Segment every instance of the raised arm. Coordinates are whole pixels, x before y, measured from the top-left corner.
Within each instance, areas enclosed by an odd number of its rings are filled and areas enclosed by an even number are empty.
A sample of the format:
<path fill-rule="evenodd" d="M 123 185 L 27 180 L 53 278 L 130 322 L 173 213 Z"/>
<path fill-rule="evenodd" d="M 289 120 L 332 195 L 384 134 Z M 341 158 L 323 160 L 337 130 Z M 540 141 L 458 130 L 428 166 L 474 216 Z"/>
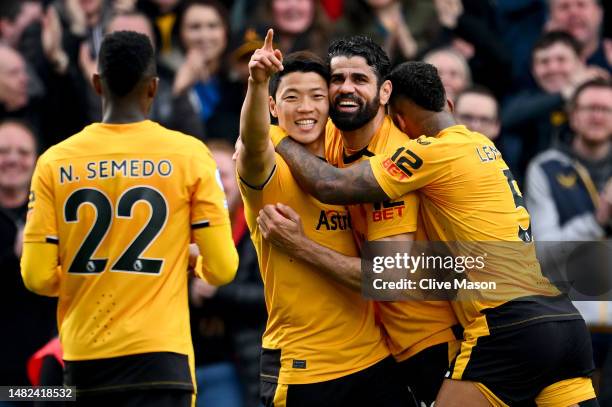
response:
<path fill-rule="evenodd" d="M 279 50 L 274 50 L 272 45 L 273 37 L 273 30 L 269 29 L 263 47 L 255 51 L 249 63 L 249 75 L 247 92 L 242 108 L 240 122 L 240 134 L 242 145 L 237 160 L 237 169 L 240 176 L 247 184 L 254 186 L 261 186 L 268 178 L 274 167 L 274 150 L 268 136 L 270 124 L 269 109 L 269 94 L 268 87 L 270 77 L 276 72 L 282 70 L 282 56 Z"/>
<path fill-rule="evenodd" d="M 303 189 L 322 202 L 330 204 L 351 204 L 373 202 L 380 202 L 388 198 L 374 176 L 368 160 L 342 169 L 336 168 L 323 161 L 311 154 L 302 146 L 294 141 L 289 137 L 285 137 L 276 145 L 276 151 L 282 156 L 289 166 L 294 177 Z"/>

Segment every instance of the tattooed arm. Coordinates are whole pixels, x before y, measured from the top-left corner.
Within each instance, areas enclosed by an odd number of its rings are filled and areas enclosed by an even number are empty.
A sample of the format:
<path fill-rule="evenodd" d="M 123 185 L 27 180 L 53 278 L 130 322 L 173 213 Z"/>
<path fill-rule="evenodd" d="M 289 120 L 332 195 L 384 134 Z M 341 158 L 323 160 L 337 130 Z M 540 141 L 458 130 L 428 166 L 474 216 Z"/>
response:
<path fill-rule="evenodd" d="M 304 147 L 293 141 L 290 137 L 286 137 L 277 145 L 276 150 L 283 158 L 289 166 L 294 177 L 303 189 L 322 202 L 332 204 L 350 204 L 372 202 L 379 202 L 389 198 L 378 183 L 373 174 L 370 164 L 366 161 L 342 169 L 336 168 L 321 160 L 307 151 Z"/>

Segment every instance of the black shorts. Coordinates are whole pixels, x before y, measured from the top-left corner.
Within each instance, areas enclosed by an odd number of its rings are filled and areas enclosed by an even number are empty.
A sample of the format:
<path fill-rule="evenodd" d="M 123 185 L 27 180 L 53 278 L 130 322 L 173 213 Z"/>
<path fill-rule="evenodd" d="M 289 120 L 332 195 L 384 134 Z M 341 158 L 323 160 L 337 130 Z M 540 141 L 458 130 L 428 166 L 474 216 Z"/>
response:
<path fill-rule="evenodd" d="M 452 345 L 448 342 L 429 347 L 406 360 L 397 363 L 396 366 L 397 375 L 404 385 L 409 387 L 418 404 L 430 405 L 435 400 L 449 367 L 453 350 L 448 348 Z"/>
<path fill-rule="evenodd" d="M 481 383 L 494 397 L 511 406 L 536 406 L 535 401 L 545 388 L 570 379 L 589 378 L 594 369 L 590 336 L 584 321 L 580 319 L 573 320 L 542 322 L 511 329 L 499 330 L 476 339 L 466 336 L 461 352 L 453 362 L 450 369 L 451 378 Z M 584 380 L 585 386 L 590 385 L 590 380 Z"/>
<path fill-rule="evenodd" d="M 374 365 L 361 371 L 336 379 L 323 382 L 308 384 L 295 384 L 285 385 L 276 383 L 262 376 L 261 383 L 261 401 L 265 407 L 344 407 L 348 406 L 355 407 L 416 407 L 411 395 L 406 387 L 401 384 L 394 373 L 395 361 L 389 357 Z"/>
<path fill-rule="evenodd" d="M 157 407 L 172 406 L 190 406 L 191 401 L 194 391 L 187 355 L 169 352 L 155 352 L 111 358 L 82 361 L 65 361 L 64 376 L 64 383 L 69 386 L 76 386 L 76 392 L 77 404 L 85 406 L 153 406 Z"/>

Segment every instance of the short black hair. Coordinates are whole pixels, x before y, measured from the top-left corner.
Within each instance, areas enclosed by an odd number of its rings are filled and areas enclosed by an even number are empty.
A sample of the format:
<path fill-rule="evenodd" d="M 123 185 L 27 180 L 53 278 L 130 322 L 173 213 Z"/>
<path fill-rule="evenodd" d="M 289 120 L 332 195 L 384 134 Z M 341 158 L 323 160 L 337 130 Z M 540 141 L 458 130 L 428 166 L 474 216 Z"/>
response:
<path fill-rule="evenodd" d="M 380 45 L 379 45 L 370 38 L 362 35 L 357 35 L 336 40 L 332 42 L 328 49 L 328 61 L 335 57 L 343 56 L 348 58 L 358 56 L 364 58 L 369 66 L 372 67 L 377 76 L 379 87 L 389 72 L 391 67 L 391 63 L 388 56 Z"/>
<path fill-rule="evenodd" d="M 551 31 L 543 34 L 536 42 L 533 47 L 531 55 L 533 60 L 533 56 L 537 51 L 548 48 L 557 43 L 561 43 L 566 45 L 574 51 L 577 56 L 581 55 L 582 47 L 578 41 L 570 34 L 566 32 L 562 31 Z"/>
<path fill-rule="evenodd" d="M 433 65 L 420 61 L 413 61 L 400 64 L 394 68 L 387 78 L 391 81 L 393 90 L 390 98 L 404 97 L 410 100 L 422 108 L 430 111 L 441 112 L 444 108 L 446 104 L 446 97 L 445 90 L 437 70 Z"/>
<path fill-rule="evenodd" d="M 274 100 L 280 83 L 282 77 L 294 72 L 312 72 L 318 74 L 324 79 L 326 83 L 329 83 L 329 66 L 317 55 L 309 51 L 300 51 L 289 54 L 283 61 L 283 70 L 275 73 L 271 78 L 269 84 L 269 93 Z"/>
<path fill-rule="evenodd" d="M 113 96 L 122 97 L 130 93 L 145 76 L 152 76 L 156 74 L 155 53 L 152 44 L 146 35 L 130 31 L 118 31 L 106 35 L 100 47 L 98 66 L 100 74 Z"/>
<path fill-rule="evenodd" d="M 569 101 L 568 105 L 570 109 L 574 109 L 577 105 L 577 101 L 580 96 L 586 89 L 593 88 L 605 88 L 612 89 L 612 81 L 605 79 L 601 78 L 597 78 L 585 82 L 580 85 L 576 88 Z"/>

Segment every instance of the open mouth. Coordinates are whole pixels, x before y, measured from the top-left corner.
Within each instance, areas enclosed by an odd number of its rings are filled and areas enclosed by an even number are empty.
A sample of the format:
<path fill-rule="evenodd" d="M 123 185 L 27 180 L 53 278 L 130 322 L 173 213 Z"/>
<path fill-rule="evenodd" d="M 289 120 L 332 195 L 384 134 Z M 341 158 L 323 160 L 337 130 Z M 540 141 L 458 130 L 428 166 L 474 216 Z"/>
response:
<path fill-rule="evenodd" d="M 358 111 L 360 107 L 359 103 L 352 99 L 342 99 L 338 101 L 337 101 L 335 105 L 337 111 L 339 111 L 349 113 L 356 112 Z"/>
<path fill-rule="evenodd" d="M 317 122 L 315 119 L 302 119 L 294 122 L 300 129 L 305 131 L 312 130 L 315 126 Z"/>

